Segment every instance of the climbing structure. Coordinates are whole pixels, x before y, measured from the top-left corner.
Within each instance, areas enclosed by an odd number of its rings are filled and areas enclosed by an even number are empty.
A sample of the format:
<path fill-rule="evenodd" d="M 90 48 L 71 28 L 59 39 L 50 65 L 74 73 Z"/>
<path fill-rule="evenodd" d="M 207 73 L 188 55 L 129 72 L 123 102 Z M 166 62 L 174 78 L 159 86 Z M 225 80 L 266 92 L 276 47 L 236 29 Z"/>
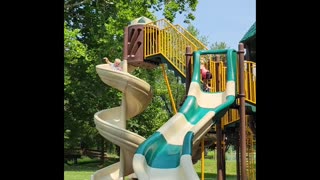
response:
<path fill-rule="evenodd" d="M 256 63 L 244 58 L 244 47 L 240 43 L 238 51 L 230 49 L 222 50 L 209 50 L 198 40 L 182 27 L 178 25 L 173 25 L 164 19 L 155 21 L 142 17 L 133 20 L 125 29 L 123 55 L 127 67 L 127 72 L 114 72 L 104 66 L 97 66 L 98 74 L 106 84 L 118 88 L 122 91 L 127 91 L 124 95 L 122 108 L 101 111 L 94 116 L 100 133 L 106 138 L 117 144 L 123 149 L 120 163 L 111 167 L 106 167 L 93 175 L 91 180 L 123 178 L 128 175 L 134 175 L 141 179 L 157 179 L 165 177 L 169 179 L 199 179 L 192 166 L 200 157 L 199 152 L 204 150 L 201 142 L 211 139 L 217 152 L 217 171 L 219 180 L 225 179 L 225 152 L 230 145 L 235 145 L 237 156 L 237 175 L 243 179 L 255 179 L 255 124 L 256 84 L 255 73 Z M 117 123 L 106 124 L 107 118 L 111 119 L 121 115 L 120 121 L 124 122 L 129 118 L 143 111 L 149 102 L 151 97 L 148 84 L 129 74 L 133 70 L 137 67 L 151 69 L 164 64 L 169 69 L 173 70 L 176 76 L 180 77 L 183 83 L 186 83 L 186 96 L 185 103 L 177 110 L 175 115 L 171 118 L 153 135 L 146 140 L 125 130 L 125 123 L 118 127 L 114 127 Z M 134 98 L 134 88 L 128 89 L 131 83 L 138 87 L 139 93 L 142 89 L 145 93 L 138 96 L 140 97 L 147 96 L 148 102 L 143 102 L 143 106 L 129 115 L 125 115 L 130 106 L 125 98 Z M 206 60 L 205 66 L 214 76 L 209 82 L 210 92 L 203 92 L 201 88 L 201 81 L 199 69 L 199 62 L 201 56 Z M 185 127 L 180 131 L 176 131 L 174 126 Z M 127 83 L 115 82 L 115 79 L 119 79 Z M 121 132 L 126 132 L 126 136 L 121 136 Z M 110 75 L 118 78 L 109 78 Z M 126 166 L 125 162 L 131 163 Z M 121 137 L 126 138 L 124 142 Z M 119 113 L 121 109 L 123 114 Z"/>

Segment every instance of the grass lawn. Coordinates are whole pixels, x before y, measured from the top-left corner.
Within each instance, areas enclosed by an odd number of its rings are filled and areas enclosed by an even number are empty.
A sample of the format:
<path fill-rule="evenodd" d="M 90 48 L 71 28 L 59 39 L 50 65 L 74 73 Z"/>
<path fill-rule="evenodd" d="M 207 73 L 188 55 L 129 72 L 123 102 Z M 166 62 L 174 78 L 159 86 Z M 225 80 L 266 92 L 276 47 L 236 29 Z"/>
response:
<path fill-rule="evenodd" d="M 103 166 L 99 165 L 99 160 L 92 159 L 88 158 L 82 158 L 78 160 L 78 164 L 66 165 L 65 163 L 64 168 L 64 180 L 90 180 L 92 174 L 96 171 L 111 164 L 118 162 L 120 160 L 116 157 L 111 157 L 106 160 L 105 159 L 105 164 Z M 206 180 L 213 179 L 217 179 L 217 170 L 216 166 L 217 162 L 213 158 L 212 152 L 209 152 L 205 159 L 204 175 L 204 179 Z M 234 160 L 227 160 L 226 163 L 226 172 L 227 176 L 226 179 L 231 180 L 236 180 L 236 161 Z M 201 180 L 201 161 L 198 161 L 194 166 L 194 167 L 198 174 Z"/>
<path fill-rule="evenodd" d="M 83 157 L 85 158 L 78 159 L 78 164 L 74 164 L 70 165 L 64 164 L 64 180 L 90 180 L 92 174 L 96 171 L 102 168 L 117 162 L 119 161 L 119 158 L 117 157 L 108 157 L 108 159 L 105 159 L 105 163 L 102 167 L 102 165 L 100 165 L 100 161 L 97 159 L 91 159 L 87 157 Z"/>

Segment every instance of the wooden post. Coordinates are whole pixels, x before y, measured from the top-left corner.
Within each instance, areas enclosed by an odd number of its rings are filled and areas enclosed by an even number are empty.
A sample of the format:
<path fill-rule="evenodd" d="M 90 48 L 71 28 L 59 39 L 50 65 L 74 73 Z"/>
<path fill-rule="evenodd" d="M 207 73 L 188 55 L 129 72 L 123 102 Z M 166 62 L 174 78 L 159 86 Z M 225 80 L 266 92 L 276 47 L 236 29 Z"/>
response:
<path fill-rule="evenodd" d="M 101 146 L 100 157 L 101 165 L 103 165 L 105 161 L 103 160 L 105 160 L 104 157 L 104 152 L 105 154 L 104 147 L 104 137 L 100 136 L 101 138 Z"/>
<path fill-rule="evenodd" d="M 245 100 L 244 73 L 244 47 L 243 43 L 240 43 L 239 46 L 239 52 L 238 50 L 239 56 L 239 73 L 240 91 L 239 95 L 240 101 L 240 140 L 241 164 L 241 180 L 247 180 L 246 165 L 246 131 L 245 112 Z"/>
<path fill-rule="evenodd" d="M 223 169 L 222 162 L 222 143 L 221 145 L 222 137 L 221 120 L 219 120 L 216 124 L 216 129 L 217 143 L 217 147 L 216 145 L 217 151 L 217 179 L 220 180 L 224 180 L 223 175 L 223 171 L 222 167 Z"/>
<path fill-rule="evenodd" d="M 191 82 L 191 74 L 192 76 L 191 71 L 192 73 L 191 59 L 192 55 L 191 48 L 192 47 L 188 46 L 186 48 L 186 73 L 185 71 L 186 75 L 186 97 L 188 93 L 188 92 Z"/>

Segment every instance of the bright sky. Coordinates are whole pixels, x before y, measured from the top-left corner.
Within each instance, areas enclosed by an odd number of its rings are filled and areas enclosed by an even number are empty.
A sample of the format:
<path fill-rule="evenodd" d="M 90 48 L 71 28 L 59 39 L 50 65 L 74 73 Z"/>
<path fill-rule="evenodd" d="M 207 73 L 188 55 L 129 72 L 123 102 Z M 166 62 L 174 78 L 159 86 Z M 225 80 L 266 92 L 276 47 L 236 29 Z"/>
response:
<path fill-rule="evenodd" d="M 256 20 L 256 0 L 199 0 L 196 10 L 194 13 L 196 19 L 190 23 L 199 31 L 200 36 L 207 36 L 209 42 L 208 49 L 210 45 L 216 42 L 225 42 L 227 46 L 233 49 L 238 50 L 238 44 L 245 34 Z M 172 24 L 178 24 L 183 27 L 187 29 L 187 24 L 183 23 L 184 15 L 181 15 L 178 13 L 175 20 Z M 155 13 L 158 19 L 163 19 L 162 12 Z"/>

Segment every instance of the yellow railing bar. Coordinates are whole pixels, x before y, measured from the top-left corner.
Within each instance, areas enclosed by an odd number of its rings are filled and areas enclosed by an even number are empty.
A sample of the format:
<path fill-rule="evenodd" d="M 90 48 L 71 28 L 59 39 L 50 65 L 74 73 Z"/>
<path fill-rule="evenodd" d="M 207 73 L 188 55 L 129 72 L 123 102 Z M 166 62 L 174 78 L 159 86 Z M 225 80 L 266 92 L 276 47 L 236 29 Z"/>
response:
<path fill-rule="evenodd" d="M 165 64 L 161 64 L 163 72 L 164 80 L 165 78 L 166 86 L 167 86 L 170 99 L 172 106 L 173 109 L 175 114 L 177 113 L 177 111 L 174 99 L 173 98 L 172 93 L 168 79 L 167 74 L 166 76 L 166 71 L 164 65 Z"/>

